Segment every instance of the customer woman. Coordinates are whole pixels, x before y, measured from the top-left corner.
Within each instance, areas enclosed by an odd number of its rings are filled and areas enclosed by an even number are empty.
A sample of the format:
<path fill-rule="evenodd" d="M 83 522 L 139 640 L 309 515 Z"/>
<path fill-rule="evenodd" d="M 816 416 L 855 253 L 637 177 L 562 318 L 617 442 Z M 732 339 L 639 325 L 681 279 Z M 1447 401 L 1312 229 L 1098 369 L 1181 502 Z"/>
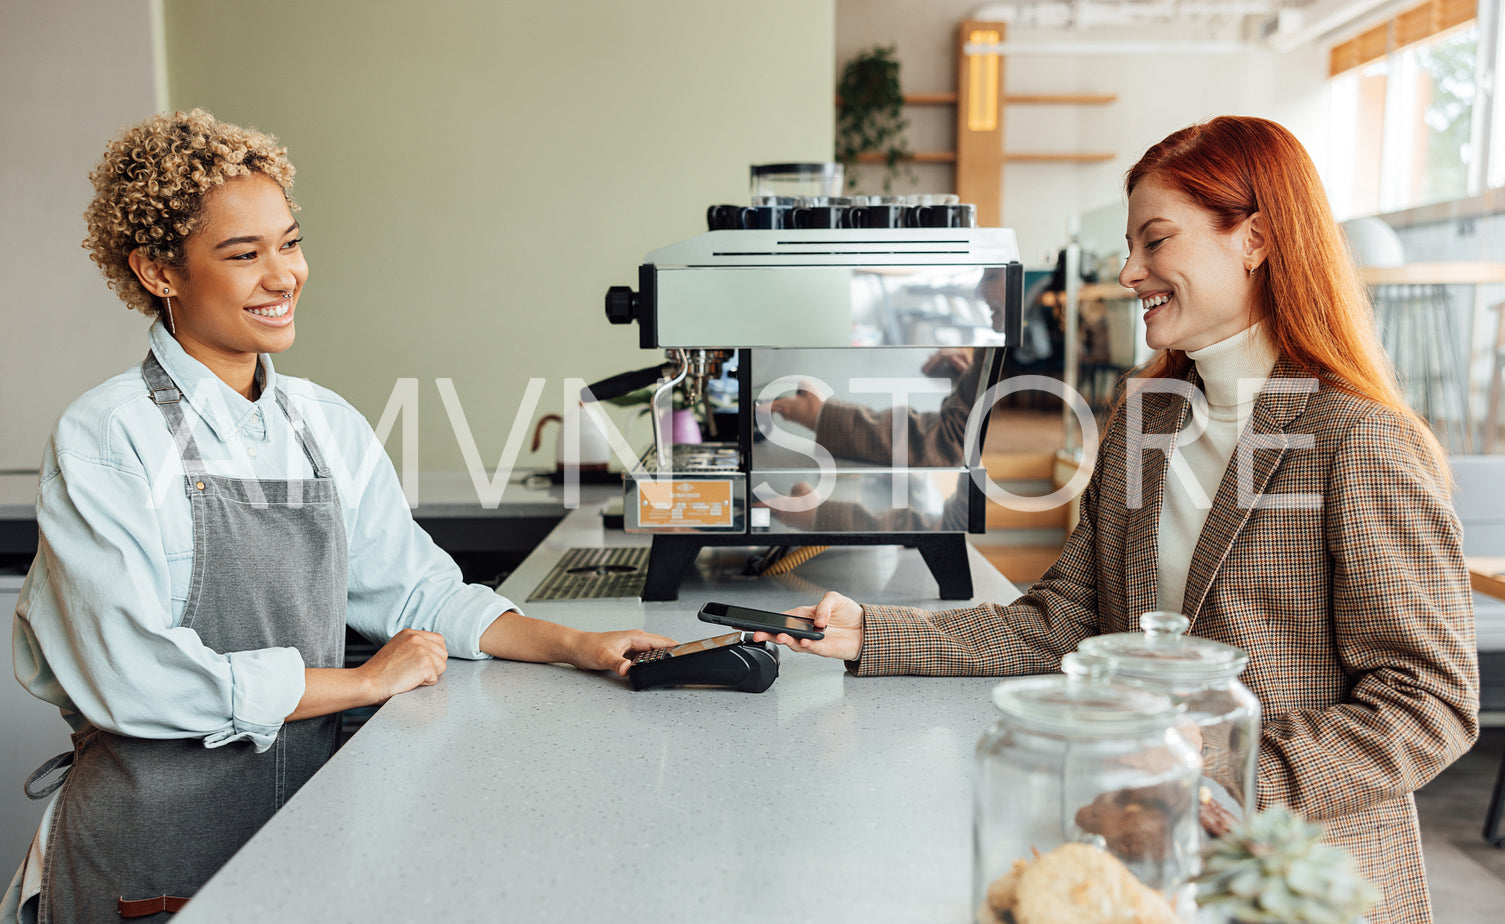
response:
<path fill-rule="evenodd" d="M 1310 159 L 1289 131 L 1262 119 L 1222 117 L 1176 132 L 1149 150 L 1127 175 L 1129 256 L 1119 278 L 1144 304 L 1148 343 L 1159 352 L 1118 397 L 1081 504 L 1081 519 L 1053 568 L 1017 602 L 937 612 L 858 604 L 836 593 L 798 611 L 826 629 L 823 641 L 777 640 L 793 648 L 844 659 L 856 674 L 1019 674 L 1051 671 L 1088 635 L 1135 630 L 1140 613 L 1161 608 L 1184 612 L 1196 634 L 1248 650 L 1246 681 L 1264 707 L 1257 794 L 1261 806 L 1282 802 L 1326 826 L 1329 840 L 1348 849 L 1385 896 L 1369 915 L 1374 924 L 1429 921 L 1430 913 L 1412 793 L 1465 751 L 1477 735 L 1478 683 L 1471 599 L 1442 453 L 1423 422 L 1407 408 L 1376 337 L 1372 315 Z"/>
<path fill-rule="evenodd" d="M 448 656 L 570 663 L 582 669 L 627 672 L 629 652 L 672 644 L 670 639 L 637 631 L 587 633 L 528 618 L 488 587 L 463 584 L 457 567 L 412 520 L 395 475 L 370 427 L 353 407 L 325 388 L 275 373 L 270 355 L 290 348 L 308 271 L 290 193 L 294 170 L 274 138 L 194 112 L 150 118 L 114 139 L 92 176 L 97 193 L 87 212 L 89 253 L 126 305 L 155 317 L 144 362 L 87 393 L 66 409 L 45 449 L 38 502 L 39 552 L 22 589 L 15 631 L 16 674 L 33 694 L 57 705 L 74 732 L 71 766 L 7 902 L 10 913 L 57 923 L 151 916 L 176 910 L 324 763 L 336 746 L 340 712 L 438 682 Z M 361 667 L 343 668 L 346 624 L 384 645 Z"/>

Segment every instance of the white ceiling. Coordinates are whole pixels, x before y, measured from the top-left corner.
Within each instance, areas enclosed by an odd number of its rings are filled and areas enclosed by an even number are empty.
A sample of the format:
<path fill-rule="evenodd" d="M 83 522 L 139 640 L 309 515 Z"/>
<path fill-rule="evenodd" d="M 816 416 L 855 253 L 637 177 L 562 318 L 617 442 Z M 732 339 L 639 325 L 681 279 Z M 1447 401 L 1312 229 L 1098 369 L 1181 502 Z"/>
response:
<path fill-rule="evenodd" d="M 1096 39 L 1113 38 L 1113 30 L 1160 27 L 1195 30 L 1229 48 L 1254 46 L 1286 51 L 1317 43 L 1333 44 L 1352 36 L 1374 23 L 1415 5 L 1421 0 L 996 0 L 981 7 L 973 16 L 978 20 L 1007 22 L 1018 27 L 1065 33 L 1084 44 Z"/>

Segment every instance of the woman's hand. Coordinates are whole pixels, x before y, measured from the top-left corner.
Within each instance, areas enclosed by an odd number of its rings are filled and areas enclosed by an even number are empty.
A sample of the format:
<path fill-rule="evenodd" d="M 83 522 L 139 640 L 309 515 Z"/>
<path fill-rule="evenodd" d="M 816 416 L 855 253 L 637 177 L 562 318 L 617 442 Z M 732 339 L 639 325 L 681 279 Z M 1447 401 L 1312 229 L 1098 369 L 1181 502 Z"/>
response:
<path fill-rule="evenodd" d="M 437 633 L 410 629 L 404 629 L 392 638 L 361 666 L 355 669 L 372 687 L 373 703 L 383 703 L 394 696 L 422 686 L 435 685 L 447 667 L 448 654 L 443 636 Z"/>
<path fill-rule="evenodd" d="M 786 611 L 786 615 L 812 619 L 816 627 L 824 632 L 825 637 L 820 640 L 797 639 L 784 633 L 755 632 L 754 641 L 773 641 L 792 650 L 810 652 L 824 657 L 854 660 L 861 655 L 863 630 L 863 609 L 860 603 L 836 592 L 827 592 L 816 605 L 799 607 Z"/>
<path fill-rule="evenodd" d="M 640 630 L 622 630 L 605 632 L 581 632 L 570 662 L 582 670 L 610 670 L 621 676 L 625 676 L 632 663 L 631 656 L 650 650 L 673 647 L 677 644 L 673 639 Z"/>

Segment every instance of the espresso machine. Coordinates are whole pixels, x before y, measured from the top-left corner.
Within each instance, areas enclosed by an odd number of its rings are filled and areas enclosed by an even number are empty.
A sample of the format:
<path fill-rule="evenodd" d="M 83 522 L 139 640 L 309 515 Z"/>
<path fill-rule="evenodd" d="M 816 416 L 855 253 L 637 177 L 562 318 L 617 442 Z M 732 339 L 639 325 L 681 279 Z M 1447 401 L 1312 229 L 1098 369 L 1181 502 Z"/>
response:
<path fill-rule="evenodd" d="M 733 206 L 713 206 L 708 219 L 713 230 L 648 253 L 638 271 L 637 287 L 612 287 L 605 298 L 611 324 L 637 324 L 640 348 L 664 351 L 663 374 L 654 393 L 654 441 L 625 479 L 624 529 L 653 535 L 642 599 L 676 600 L 681 581 L 704 546 L 800 546 L 899 544 L 917 547 L 947 600 L 973 596 L 965 534 L 985 531 L 985 498 L 978 484 L 988 413 L 971 411 L 1002 373 L 1004 350 L 1020 342 L 1022 269 L 1012 229 L 966 227 L 850 227 L 862 218 L 853 206 L 823 207 L 815 221 L 836 227 L 795 227 L 796 203 L 755 203 L 729 218 Z M 703 441 L 678 443 L 666 422 L 674 398 L 700 412 Z M 896 225 L 904 215 L 885 203 L 878 217 Z M 921 219 L 946 221 L 946 214 L 933 211 Z"/>

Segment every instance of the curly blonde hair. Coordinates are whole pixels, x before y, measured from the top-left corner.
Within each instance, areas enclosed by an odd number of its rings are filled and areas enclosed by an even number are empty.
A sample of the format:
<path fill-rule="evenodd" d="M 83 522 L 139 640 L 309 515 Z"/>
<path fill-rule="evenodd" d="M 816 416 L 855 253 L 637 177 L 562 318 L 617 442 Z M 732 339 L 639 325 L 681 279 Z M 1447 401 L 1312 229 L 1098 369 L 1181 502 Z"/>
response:
<path fill-rule="evenodd" d="M 197 107 L 188 113 L 158 114 L 128 129 L 110 143 L 90 176 L 96 193 L 85 214 L 89 233 L 83 244 L 109 284 L 128 306 L 152 317 L 162 313 L 156 294 L 143 287 L 128 263 L 132 251 L 143 247 L 150 258 L 175 267 L 185 266 L 184 244 L 201 221 L 204 196 L 230 178 L 257 173 L 277 181 L 293 211 L 299 208 L 290 195 L 295 170 L 275 137 L 218 120 Z"/>

